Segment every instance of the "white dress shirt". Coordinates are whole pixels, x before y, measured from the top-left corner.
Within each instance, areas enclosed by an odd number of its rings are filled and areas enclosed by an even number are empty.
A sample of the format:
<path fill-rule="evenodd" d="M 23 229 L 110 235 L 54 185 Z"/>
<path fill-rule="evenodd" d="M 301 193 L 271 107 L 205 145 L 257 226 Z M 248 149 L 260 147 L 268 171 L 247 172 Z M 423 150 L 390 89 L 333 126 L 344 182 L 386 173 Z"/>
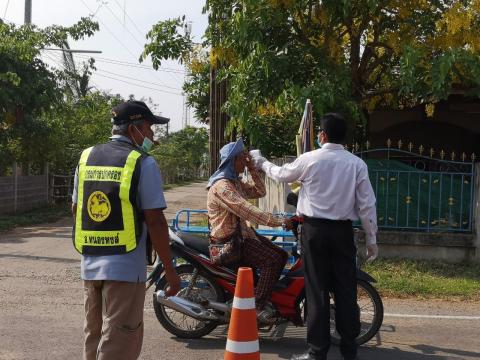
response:
<path fill-rule="evenodd" d="M 263 162 L 262 169 L 268 176 L 278 182 L 288 182 L 301 181 L 302 185 L 300 190 L 297 208 L 297 213 L 304 216 L 335 220 L 361 220 L 366 236 L 367 245 L 376 243 L 377 224 L 376 215 L 376 199 L 370 182 L 366 163 L 358 157 L 347 151 L 340 144 L 326 143 L 320 149 L 305 153 L 299 157 L 292 163 L 286 164 L 280 167 L 268 161 Z"/>

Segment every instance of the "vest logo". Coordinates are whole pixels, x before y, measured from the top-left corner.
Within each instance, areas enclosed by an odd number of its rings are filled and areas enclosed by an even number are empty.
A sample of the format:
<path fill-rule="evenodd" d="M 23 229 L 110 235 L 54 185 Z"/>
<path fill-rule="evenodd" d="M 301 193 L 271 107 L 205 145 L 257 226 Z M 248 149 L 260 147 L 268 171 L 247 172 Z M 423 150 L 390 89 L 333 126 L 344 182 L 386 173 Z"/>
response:
<path fill-rule="evenodd" d="M 102 222 L 107 219 L 111 212 L 111 205 L 107 195 L 100 191 L 95 191 L 89 196 L 87 206 L 88 213 L 91 219 L 96 222 Z"/>

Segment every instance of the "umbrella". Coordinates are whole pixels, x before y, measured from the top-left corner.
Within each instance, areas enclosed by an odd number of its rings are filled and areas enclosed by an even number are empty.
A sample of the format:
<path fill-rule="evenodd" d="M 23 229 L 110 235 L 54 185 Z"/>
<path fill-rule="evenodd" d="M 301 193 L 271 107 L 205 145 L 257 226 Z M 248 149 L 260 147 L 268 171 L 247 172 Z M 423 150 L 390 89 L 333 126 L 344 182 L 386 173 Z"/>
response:
<path fill-rule="evenodd" d="M 314 150 L 314 141 L 313 118 L 312 105 L 310 99 L 307 99 L 304 111 L 296 137 L 297 156 L 309 151 Z"/>
<path fill-rule="evenodd" d="M 296 141 L 297 157 L 306 152 L 314 150 L 314 139 L 313 120 L 313 116 L 312 105 L 310 99 L 307 99 L 304 111 L 296 137 Z M 300 190 L 301 184 L 300 182 L 295 182 L 290 184 L 289 184 L 293 192 L 296 193 Z"/>

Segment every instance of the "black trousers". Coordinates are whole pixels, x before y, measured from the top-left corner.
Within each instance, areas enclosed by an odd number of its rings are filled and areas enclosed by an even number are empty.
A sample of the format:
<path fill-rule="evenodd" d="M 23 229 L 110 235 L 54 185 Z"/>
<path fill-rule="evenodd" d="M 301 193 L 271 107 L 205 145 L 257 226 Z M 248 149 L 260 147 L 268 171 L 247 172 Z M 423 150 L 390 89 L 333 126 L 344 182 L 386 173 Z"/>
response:
<path fill-rule="evenodd" d="M 341 337 L 340 351 L 345 359 L 355 359 L 357 352 L 357 345 L 355 340 L 360 331 L 359 309 L 357 303 L 356 266 L 356 252 L 351 221 L 338 221 L 305 217 L 303 232 L 303 246 L 302 253 L 305 272 L 305 279 L 307 306 L 307 341 L 310 348 L 310 353 L 316 358 L 325 360 L 330 346 L 330 307 L 329 292 L 333 293 L 335 301 L 335 319 L 337 330 Z"/>

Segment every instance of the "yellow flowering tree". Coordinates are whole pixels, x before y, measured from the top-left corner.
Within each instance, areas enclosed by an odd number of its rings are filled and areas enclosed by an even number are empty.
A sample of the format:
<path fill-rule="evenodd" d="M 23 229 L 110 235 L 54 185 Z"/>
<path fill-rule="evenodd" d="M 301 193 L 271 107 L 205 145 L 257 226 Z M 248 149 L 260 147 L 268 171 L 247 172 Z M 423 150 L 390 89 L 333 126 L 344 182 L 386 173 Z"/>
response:
<path fill-rule="evenodd" d="M 276 127 L 270 134 L 283 134 L 280 128 L 294 129 L 298 124 L 306 99 L 311 98 L 314 105 L 314 116 L 337 110 L 345 113 L 357 124 L 355 136 L 362 137 L 370 112 L 379 107 L 400 108 L 424 104 L 429 115 L 433 115 L 436 102 L 449 96 L 453 87 L 461 87 L 467 96 L 478 96 L 480 87 L 480 0 L 236 0 L 207 0 L 205 9 L 211 19 L 205 37 L 205 45 L 210 51 L 210 67 L 220 63 L 224 64 L 219 76 L 228 81 L 228 101 L 225 108 L 232 120 L 230 126 L 245 132 L 253 143 L 264 146 L 267 153 L 277 155 L 288 152 L 294 139 L 291 133 L 277 139 L 288 145 L 281 148 L 272 148 L 266 145 L 265 132 Z M 150 40 L 156 50 L 143 53 L 157 60 L 166 54 L 163 42 L 151 31 Z"/>

